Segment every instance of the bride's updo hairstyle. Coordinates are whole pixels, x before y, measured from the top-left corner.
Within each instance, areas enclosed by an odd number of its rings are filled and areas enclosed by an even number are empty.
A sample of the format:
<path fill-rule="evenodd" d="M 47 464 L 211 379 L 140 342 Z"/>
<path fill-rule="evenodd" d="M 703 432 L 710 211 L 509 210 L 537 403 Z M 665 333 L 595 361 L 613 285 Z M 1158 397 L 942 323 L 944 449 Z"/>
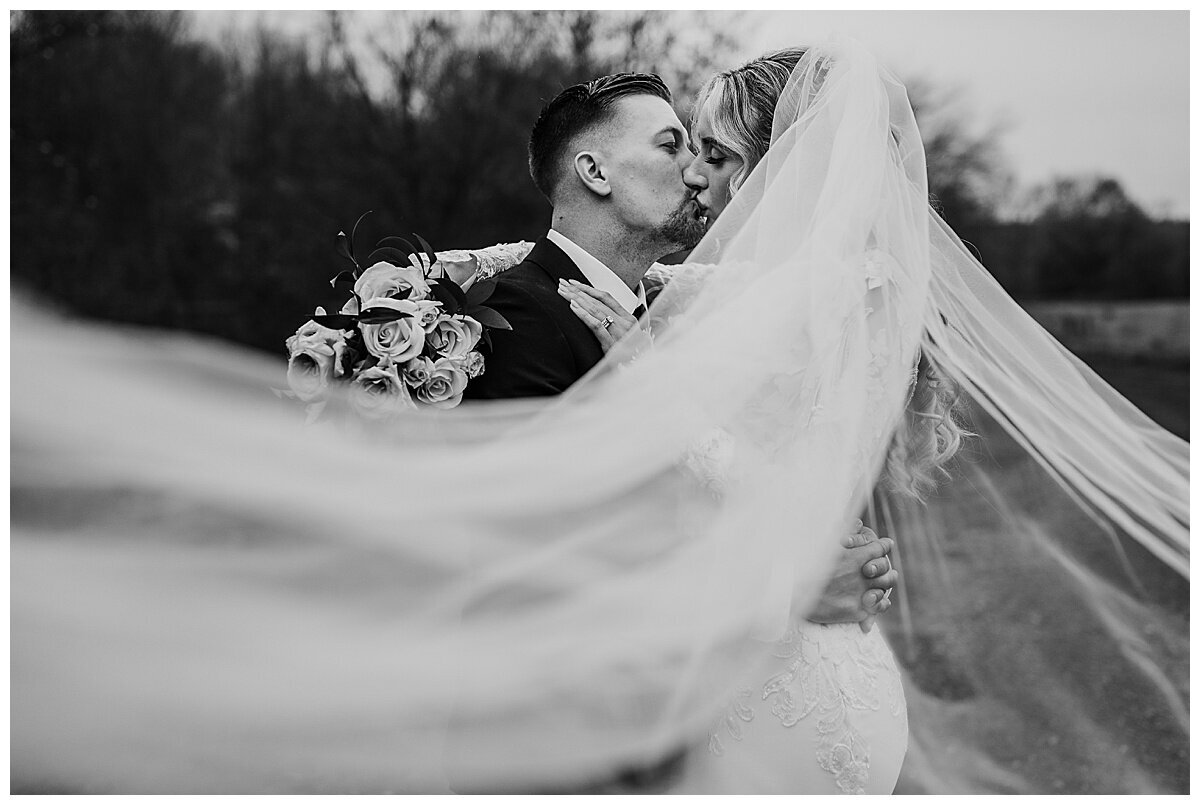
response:
<path fill-rule="evenodd" d="M 973 435 L 960 424 L 963 416 L 960 390 L 924 355 L 920 355 L 904 420 L 893 436 L 886 458 L 881 484 L 884 488 L 919 500 L 936 490 L 939 480 L 950 477 L 943 467 L 961 448 L 965 436 Z M 786 48 L 754 59 L 739 67 L 713 76 L 699 92 L 692 110 L 691 125 L 705 104 L 711 102 L 711 123 L 714 136 L 722 148 L 739 156 L 744 164 L 730 180 L 729 188 L 731 197 L 770 148 L 775 107 L 794 70 L 807 51 L 803 48 Z"/>

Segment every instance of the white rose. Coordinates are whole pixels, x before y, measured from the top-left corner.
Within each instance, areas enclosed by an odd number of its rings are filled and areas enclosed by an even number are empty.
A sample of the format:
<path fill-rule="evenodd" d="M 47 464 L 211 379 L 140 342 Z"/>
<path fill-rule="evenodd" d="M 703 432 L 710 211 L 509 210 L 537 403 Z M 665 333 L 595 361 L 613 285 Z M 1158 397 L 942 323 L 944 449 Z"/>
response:
<path fill-rule="evenodd" d="M 441 315 L 441 304 L 433 300 L 420 300 L 415 302 L 420 311 L 420 322 L 422 327 L 428 332 L 429 330 Z"/>
<path fill-rule="evenodd" d="M 429 285 L 420 269 L 414 266 L 400 267 L 381 261 L 366 269 L 355 282 L 354 291 L 362 301 L 363 310 L 372 307 L 371 301 L 383 298 L 391 298 L 396 291 L 409 290 L 407 301 L 416 301 L 426 299 L 429 293 Z M 357 314 L 357 302 L 352 298 L 346 303 L 341 312 L 348 314 Z"/>
<path fill-rule="evenodd" d="M 458 363 L 467 374 L 469 378 L 473 378 L 477 377 L 483 373 L 485 366 L 484 356 L 479 351 L 471 351 Z"/>
<path fill-rule="evenodd" d="M 473 285 L 478 269 L 478 260 L 470 250 L 453 250 L 437 253 L 438 261 L 432 266 L 429 274 L 430 278 L 440 278 L 447 277 L 456 283 L 464 292 Z"/>
<path fill-rule="evenodd" d="M 310 319 L 297 330 L 295 334 L 288 338 L 285 342 L 290 354 L 293 350 L 296 343 L 304 341 L 314 341 L 333 345 L 345 342 L 345 335 L 343 331 L 325 327 Z M 315 311 L 315 315 L 325 315 L 325 309 L 319 306 Z"/>
<path fill-rule="evenodd" d="M 421 310 L 415 302 L 388 298 L 375 298 L 365 308 L 387 308 L 404 314 L 398 319 L 380 324 L 359 324 L 364 345 L 368 352 L 381 360 L 389 359 L 396 363 L 403 363 L 419 355 L 424 347 L 426 338 L 426 330 L 420 325 Z"/>
<path fill-rule="evenodd" d="M 326 394 L 334 373 L 335 355 L 334 349 L 330 345 L 314 341 L 305 341 L 299 343 L 289 357 L 287 376 L 288 385 L 297 398 L 305 402 L 312 402 L 323 398 Z"/>
<path fill-rule="evenodd" d="M 342 331 L 325 327 L 311 320 L 303 325 L 285 341 L 289 359 L 287 379 L 292 392 L 302 401 L 311 402 L 324 398 L 331 380 L 344 374 L 344 356 L 347 348 L 346 335 Z M 322 315 L 325 311 L 318 307 L 315 313 Z"/>
<path fill-rule="evenodd" d="M 425 356 L 410 359 L 401 369 L 401 375 L 407 384 L 415 388 L 422 386 L 429 380 L 433 370 L 433 361 Z"/>
<path fill-rule="evenodd" d="M 401 381 L 394 364 L 378 364 L 364 370 L 350 382 L 349 400 L 353 408 L 370 419 L 384 419 L 416 407 L 407 386 Z"/>
<path fill-rule="evenodd" d="M 469 317 L 443 315 L 438 318 L 428 332 L 427 341 L 438 356 L 446 358 L 457 359 L 464 358 L 478 343 L 482 335 L 482 326 L 475 320 Z"/>
<path fill-rule="evenodd" d="M 452 361 L 445 358 L 440 358 L 434 362 L 429 378 L 423 386 L 416 390 L 415 395 L 419 402 L 439 408 L 453 408 L 461 402 L 463 392 L 467 386 L 468 378 L 466 372 Z"/>

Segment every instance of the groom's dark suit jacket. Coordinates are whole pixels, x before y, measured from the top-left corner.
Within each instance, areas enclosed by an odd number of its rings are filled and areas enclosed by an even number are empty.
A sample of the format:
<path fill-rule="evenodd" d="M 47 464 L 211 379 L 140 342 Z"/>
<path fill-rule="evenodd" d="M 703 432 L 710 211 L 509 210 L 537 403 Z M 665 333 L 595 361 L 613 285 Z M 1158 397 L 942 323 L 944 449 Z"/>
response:
<path fill-rule="evenodd" d="M 557 293 L 559 278 L 572 279 L 591 285 L 573 261 L 554 243 L 543 237 L 520 264 L 498 275 L 496 289 L 485 304 L 502 314 L 512 326 L 512 331 L 492 330 L 493 348 L 485 363 L 485 373 L 468 384 L 465 396 L 471 399 L 497 399 L 556 395 L 566 390 L 601 360 L 604 351 L 590 329 L 570 310 L 569 303 Z M 615 770 L 609 779 L 581 781 L 579 786 L 566 791 L 541 791 L 536 793 L 650 793 L 665 786 L 681 769 L 686 750 L 681 750 L 651 766 Z"/>
<path fill-rule="evenodd" d="M 512 331 L 496 330 L 491 331 L 492 350 L 486 359 L 484 373 L 469 384 L 465 393 L 467 399 L 497 399 L 556 395 L 564 391 L 597 363 L 603 355 L 599 342 L 587 326 L 580 321 L 557 291 L 559 279 L 572 279 L 591 285 L 573 261 L 554 243 L 543 237 L 521 263 L 498 276 L 496 289 L 486 303 L 506 318 L 512 327 Z"/>

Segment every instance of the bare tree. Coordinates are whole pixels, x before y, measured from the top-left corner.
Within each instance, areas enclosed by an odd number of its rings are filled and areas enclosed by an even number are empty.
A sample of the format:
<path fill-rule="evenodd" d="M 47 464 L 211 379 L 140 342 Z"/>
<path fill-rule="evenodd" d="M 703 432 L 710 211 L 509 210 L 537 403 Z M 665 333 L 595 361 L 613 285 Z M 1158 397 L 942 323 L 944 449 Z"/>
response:
<path fill-rule="evenodd" d="M 929 187 L 934 208 L 956 229 L 968 232 L 979 225 L 994 221 L 1013 192 L 1014 179 L 1006 164 L 1000 144 L 1004 129 L 1000 123 L 992 123 L 979 130 L 971 127 L 972 114 L 959 89 L 938 87 L 925 80 L 914 80 L 906 83 L 925 147 Z"/>

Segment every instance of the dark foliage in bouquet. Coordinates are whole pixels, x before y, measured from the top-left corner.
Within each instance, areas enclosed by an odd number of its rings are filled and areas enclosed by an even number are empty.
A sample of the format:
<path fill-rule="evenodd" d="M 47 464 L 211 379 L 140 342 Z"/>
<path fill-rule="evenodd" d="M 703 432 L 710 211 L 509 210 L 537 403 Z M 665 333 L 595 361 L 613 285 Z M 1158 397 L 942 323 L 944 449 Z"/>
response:
<path fill-rule="evenodd" d="M 338 386 L 343 384 L 351 408 L 370 419 L 382 419 L 422 407 L 449 409 L 458 405 L 469 382 L 484 371 L 485 360 L 482 348 L 490 348 L 490 329 L 512 329 L 501 315 L 484 304 L 495 289 L 495 279 L 475 281 L 473 275 L 455 277 L 439 263 L 435 251 L 417 234 L 419 249 L 402 237 L 384 237 L 361 263 L 355 256 L 354 242 L 358 227 L 369 212 L 360 216 L 349 237 L 342 231 L 336 235 L 337 251 L 353 265 L 331 279 L 332 288 L 349 288 L 350 296 L 338 313 L 327 313 L 321 306 L 287 341 L 289 395 L 307 404 L 310 421 L 319 415 Z"/>

